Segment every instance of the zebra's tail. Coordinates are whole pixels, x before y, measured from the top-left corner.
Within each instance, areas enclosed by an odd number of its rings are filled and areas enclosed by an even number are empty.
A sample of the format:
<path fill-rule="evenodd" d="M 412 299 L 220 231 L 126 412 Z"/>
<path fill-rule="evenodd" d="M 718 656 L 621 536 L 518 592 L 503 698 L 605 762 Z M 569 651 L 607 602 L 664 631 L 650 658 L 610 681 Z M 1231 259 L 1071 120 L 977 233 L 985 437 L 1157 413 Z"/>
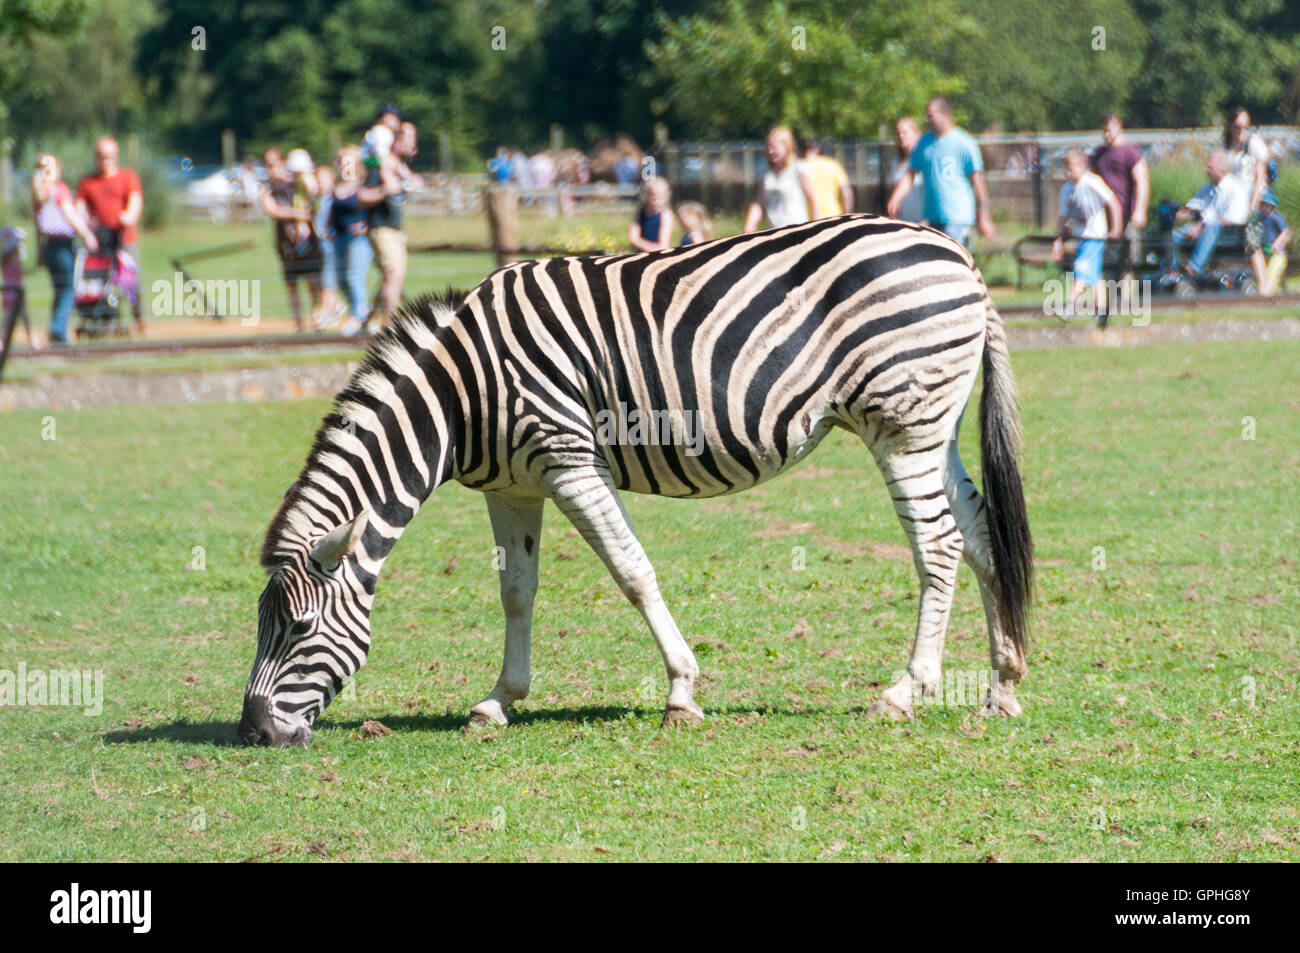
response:
<path fill-rule="evenodd" d="M 984 380 L 980 406 L 982 477 L 985 500 L 987 505 L 993 558 L 997 576 L 996 587 L 1004 630 L 1023 655 L 1026 636 L 1026 615 L 1032 596 L 1033 568 L 1033 548 L 1018 463 L 1021 441 L 1016 392 L 1003 323 L 991 300 L 986 298 L 987 327 L 983 355 Z"/>

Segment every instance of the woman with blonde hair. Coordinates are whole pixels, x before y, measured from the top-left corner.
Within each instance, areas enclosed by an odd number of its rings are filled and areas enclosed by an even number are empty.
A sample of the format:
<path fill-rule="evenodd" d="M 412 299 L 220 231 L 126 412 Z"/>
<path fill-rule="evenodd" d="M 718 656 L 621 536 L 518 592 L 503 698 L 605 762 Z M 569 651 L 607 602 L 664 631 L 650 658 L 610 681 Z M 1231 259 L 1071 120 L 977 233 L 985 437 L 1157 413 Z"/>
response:
<path fill-rule="evenodd" d="M 677 215 L 685 231 L 682 241 L 683 246 L 709 241 L 713 240 L 713 225 L 705 207 L 701 203 L 693 201 L 687 201 L 678 206 Z"/>
<path fill-rule="evenodd" d="M 794 135 L 788 127 L 779 125 L 770 130 L 767 137 L 767 151 L 768 169 L 749 208 L 744 225 L 745 233 L 756 231 L 765 215 L 771 227 L 776 227 L 807 222 L 819 215 L 811 183 L 798 162 Z"/>
<path fill-rule="evenodd" d="M 671 189 L 666 179 L 656 176 L 645 181 L 641 189 L 641 200 L 629 229 L 629 241 L 637 250 L 646 252 L 663 250 L 671 247 L 672 232 L 674 227 L 674 216 L 669 206 Z"/>
<path fill-rule="evenodd" d="M 38 236 L 40 260 L 49 271 L 54 292 L 49 337 L 49 343 L 57 345 L 66 343 L 68 323 L 74 300 L 74 278 L 76 259 L 75 238 L 80 235 L 91 252 L 98 250 L 98 242 L 87 221 L 78 211 L 68 187 L 61 179 L 61 164 L 53 154 L 43 153 L 38 158 L 32 175 L 32 206 Z"/>
<path fill-rule="evenodd" d="M 366 293 L 366 276 L 373 257 L 373 252 L 368 237 L 367 211 L 402 190 L 391 162 L 379 164 L 381 182 L 380 186 L 366 186 L 362 153 L 359 147 L 350 145 L 339 150 L 336 156 L 337 181 L 334 187 L 330 215 L 330 224 L 334 232 L 336 280 L 350 309 L 350 315 L 341 332 L 346 336 L 352 336 L 367 330 L 370 316 L 369 299 Z"/>

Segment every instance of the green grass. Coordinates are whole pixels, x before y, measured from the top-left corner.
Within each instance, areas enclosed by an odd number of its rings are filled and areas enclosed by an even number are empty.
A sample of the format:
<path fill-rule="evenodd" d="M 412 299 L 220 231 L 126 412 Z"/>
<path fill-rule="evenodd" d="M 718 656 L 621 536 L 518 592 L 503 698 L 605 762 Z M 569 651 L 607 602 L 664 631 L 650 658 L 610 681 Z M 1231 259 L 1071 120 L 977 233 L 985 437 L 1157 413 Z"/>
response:
<path fill-rule="evenodd" d="M 102 669 L 107 700 L 98 718 L 60 707 L 0 708 L 0 860 L 489 859 L 1294 860 L 1300 840 L 1296 472 L 1300 472 L 1300 408 L 1293 383 L 1300 345 L 1292 341 L 1017 353 L 1026 434 L 1024 470 L 1038 551 L 1039 591 L 1020 720 L 982 720 L 971 706 L 922 707 L 913 723 L 874 722 L 863 712 L 909 655 L 917 582 L 880 478 L 860 444 L 835 434 L 801 470 L 735 499 L 697 502 L 626 498 L 670 604 L 701 662 L 704 728 L 660 731 L 664 671 L 648 631 L 574 532 L 549 507 L 536 618 L 533 691 L 508 729 L 462 734 L 466 710 L 489 690 L 498 671 L 502 627 L 486 512 L 478 495 L 454 485 L 437 492 L 393 552 L 378 587 L 371 658 L 350 697 L 325 712 L 309 750 L 245 750 L 233 744 L 263 578 L 255 562 L 263 528 L 300 465 L 325 402 L 109 408 L 54 413 L 55 440 L 42 440 L 45 413 L 0 415 L 0 669 Z M 948 671 L 983 669 L 988 652 L 974 579 L 963 568 L 948 638 Z M 966 461 L 977 470 L 974 420 L 963 435 Z M 378 718 L 392 733 L 368 739 L 360 726 Z M 805 547 L 807 569 L 793 570 L 794 546 Z M 1255 440 L 1242 440 L 1245 417 L 1254 418 Z M 190 568 L 201 546 L 206 568 Z"/>

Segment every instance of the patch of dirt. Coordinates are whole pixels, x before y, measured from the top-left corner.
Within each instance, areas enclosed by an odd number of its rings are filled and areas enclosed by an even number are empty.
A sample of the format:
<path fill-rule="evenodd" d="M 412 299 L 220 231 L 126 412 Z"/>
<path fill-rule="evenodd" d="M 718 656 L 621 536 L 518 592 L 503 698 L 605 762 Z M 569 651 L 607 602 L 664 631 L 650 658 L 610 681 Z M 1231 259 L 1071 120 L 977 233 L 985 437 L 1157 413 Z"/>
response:
<path fill-rule="evenodd" d="M 753 535 L 761 539 L 775 539 L 808 533 L 816 528 L 816 523 L 800 521 L 779 520 L 771 522 L 765 527 L 754 532 Z"/>
<path fill-rule="evenodd" d="M 378 720 L 365 720 L 361 726 L 360 733 L 361 737 L 368 739 L 382 737 L 391 733 L 391 729 Z"/>

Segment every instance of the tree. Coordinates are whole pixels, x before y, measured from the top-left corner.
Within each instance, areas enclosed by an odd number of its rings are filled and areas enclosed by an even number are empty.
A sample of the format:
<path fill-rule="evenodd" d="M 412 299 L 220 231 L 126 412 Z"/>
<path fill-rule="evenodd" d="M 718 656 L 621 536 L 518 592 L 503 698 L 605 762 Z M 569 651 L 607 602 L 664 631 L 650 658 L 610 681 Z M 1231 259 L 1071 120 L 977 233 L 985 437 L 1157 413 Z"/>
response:
<path fill-rule="evenodd" d="M 1075 0 L 1069 4 L 1046 4 L 1038 0 L 966 0 L 961 8 L 968 18 L 960 38 L 954 38 L 949 31 L 925 31 L 918 51 L 966 81 L 966 94 L 957 104 L 960 117 L 978 131 L 994 126 L 1007 131 L 1092 128 L 1103 110 L 1124 111 L 1145 58 L 1149 35 L 1128 0 Z"/>
<path fill-rule="evenodd" d="M 1224 109 L 1237 101 L 1256 108 L 1260 119 L 1279 119 L 1278 104 L 1294 86 L 1300 60 L 1297 53 L 1295 16 L 1284 0 L 1199 0 L 1194 5 L 1172 0 L 1135 0 L 1134 4 L 1152 39 L 1132 101 L 1137 120 L 1151 125 L 1198 125 L 1218 122 Z M 1274 32 L 1282 26 L 1286 33 Z"/>
<path fill-rule="evenodd" d="M 11 112 L 10 105 L 28 93 L 29 72 L 40 60 L 32 55 L 32 46 L 53 37 L 67 37 L 76 33 L 88 18 L 87 0 L 0 0 L 0 123 L 12 131 L 17 131 L 15 124 L 9 122 Z"/>
<path fill-rule="evenodd" d="M 962 79 L 913 54 L 910 38 L 932 28 L 936 16 L 960 23 L 962 19 L 945 0 L 926 0 L 913 4 L 858 4 L 850 0 L 821 3 L 744 0 L 728 0 L 714 15 L 691 15 L 662 23 L 663 39 L 647 43 L 647 53 L 659 81 L 665 86 L 661 109 L 700 136 L 754 135 L 778 121 L 825 136 L 857 137 L 872 134 L 901 115 L 918 113 L 930 96 L 955 94 L 963 88 Z"/>

